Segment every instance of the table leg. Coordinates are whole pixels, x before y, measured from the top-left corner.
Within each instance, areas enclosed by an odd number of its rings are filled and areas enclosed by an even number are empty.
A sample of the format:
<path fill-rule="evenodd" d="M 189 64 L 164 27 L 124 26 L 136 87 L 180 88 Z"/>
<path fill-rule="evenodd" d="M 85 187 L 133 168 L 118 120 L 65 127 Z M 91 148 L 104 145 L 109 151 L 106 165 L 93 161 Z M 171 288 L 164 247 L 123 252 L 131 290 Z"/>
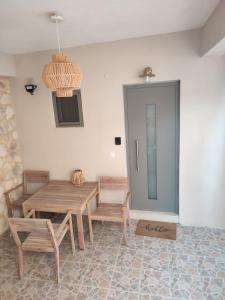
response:
<path fill-rule="evenodd" d="M 77 217 L 77 226 L 78 232 L 79 248 L 83 250 L 85 249 L 84 235 L 83 226 L 82 214 L 81 212 L 77 212 L 76 219 Z"/>

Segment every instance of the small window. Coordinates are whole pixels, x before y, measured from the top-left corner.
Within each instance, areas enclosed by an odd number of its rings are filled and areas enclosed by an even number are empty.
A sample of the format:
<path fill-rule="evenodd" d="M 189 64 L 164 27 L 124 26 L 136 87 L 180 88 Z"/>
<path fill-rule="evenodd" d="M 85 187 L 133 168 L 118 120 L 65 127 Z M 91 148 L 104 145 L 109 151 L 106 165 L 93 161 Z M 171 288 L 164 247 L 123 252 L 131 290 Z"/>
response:
<path fill-rule="evenodd" d="M 53 92 L 52 95 L 54 110 L 56 125 L 56 127 L 67 127 L 84 126 L 83 121 L 82 105 L 81 98 L 81 91 L 79 90 L 74 90 L 73 92 L 73 96 L 71 97 L 58 97 L 56 96 L 56 92 Z"/>

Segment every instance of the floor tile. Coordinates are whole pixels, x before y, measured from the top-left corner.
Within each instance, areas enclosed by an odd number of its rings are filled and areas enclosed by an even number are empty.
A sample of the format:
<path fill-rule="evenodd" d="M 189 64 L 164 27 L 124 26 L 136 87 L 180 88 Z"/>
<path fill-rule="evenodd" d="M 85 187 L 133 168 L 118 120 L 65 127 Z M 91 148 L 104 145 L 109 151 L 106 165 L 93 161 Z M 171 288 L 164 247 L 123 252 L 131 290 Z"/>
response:
<path fill-rule="evenodd" d="M 107 232 L 103 232 L 97 243 L 99 245 L 97 246 L 106 247 L 119 247 L 121 245 L 122 239 L 122 235 L 118 234 L 113 234 L 111 235 Z"/>
<path fill-rule="evenodd" d="M 210 228 L 210 230 L 212 233 L 214 237 L 213 239 L 219 241 L 225 241 L 225 231 L 224 229 L 216 228 Z"/>
<path fill-rule="evenodd" d="M 15 243 L 13 239 L 11 238 L 6 238 L 8 239 L 4 238 L 6 239 L 0 239 L 0 257 L 4 256 L 5 257 L 9 257 L 9 258 L 13 256 L 14 257 L 16 255 L 17 251 Z"/>
<path fill-rule="evenodd" d="M 155 238 L 145 237 L 144 240 L 144 250 L 149 250 L 154 249 L 158 251 L 158 252 L 163 251 L 165 252 L 168 251 L 168 247 L 170 243 L 170 241 L 165 239 Z"/>
<path fill-rule="evenodd" d="M 204 277 L 202 280 L 203 282 L 204 300 L 224 300 L 225 298 L 225 280 L 220 278 L 209 277 Z"/>
<path fill-rule="evenodd" d="M 199 263 L 198 269 L 199 268 L 200 275 L 204 277 L 221 278 L 225 280 L 225 259 L 220 257 L 211 257 L 205 256 L 207 257 L 201 257 L 200 256 L 198 264 Z"/>
<path fill-rule="evenodd" d="M 73 300 L 77 299 L 77 296 L 81 287 L 73 283 L 69 282 L 66 283 L 52 284 L 51 283 L 47 296 L 51 299 L 64 300 Z"/>
<path fill-rule="evenodd" d="M 4 290 L 1 295 L 3 299 L 17 300 L 21 299 L 30 299 L 34 300 L 43 299 L 47 299 L 48 297 L 49 288 L 50 288 L 49 284 L 47 281 L 37 280 L 20 280 L 12 286 L 13 285 L 5 286 Z"/>
<path fill-rule="evenodd" d="M 165 271 L 161 271 L 150 269 L 144 269 L 143 271 L 142 269 L 140 288 L 140 293 L 143 294 L 148 294 L 152 296 L 158 296 L 171 297 L 171 288 L 170 273 Z"/>
<path fill-rule="evenodd" d="M 138 300 L 139 298 L 138 293 L 136 292 L 131 292 L 121 289 L 117 288 L 116 290 L 116 288 L 112 288 L 110 291 L 108 298 L 108 300 Z"/>
<path fill-rule="evenodd" d="M 76 262 L 89 264 L 92 260 L 94 252 L 94 247 L 90 245 L 89 247 L 85 247 L 85 250 L 80 250 L 79 248 L 75 250 L 75 255 L 71 254 L 69 254 L 65 257 L 65 261 L 74 261 Z"/>
<path fill-rule="evenodd" d="M 139 300 L 175 300 L 170 297 L 159 296 L 158 294 L 158 296 L 156 295 L 154 296 L 153 294 L 153 296 L 149 294 L 140 294 Z"/>
<path fill-rule="evenodd" d="M 119 236 L 122 237 L 123 235 L 123 227 L 119 226 L 121 227 L 104 227 L 102 231 L 102 235 L 107 236 L 114 237 L 115 235 L 115 237 Z"/>
<path fill-rule="evenodd" d="M 97 246 L 92 253 L 92 263 L 98 263 L 106 265 L 114 265 L 116 261 L 119 251 L 118 247 L 105 247 Z"/>
<path fill-rule="evenodd" d="M 113 273 L 113 266 L 108 265 L 94 264 L 90 264 L 87 272 L 83 281 L 83 285 L 81 286 L 87 286 L 99 288 L 109 288 L 111 284 L 111 281 Z"/>
<path fill-rule="evenodd" d="M 188 226 L 182 226 L 178 224 L 177 225 L 177 239 L 182 238 L 182 239 L 187 238 L 189 239 L 193 235 L 194 227 Z"/>
<path fill-rule="evenodd" d="M 18 276 L 14 275 L 10 275 L 12 276 L 6 277 L 5 278 L 4 282 L 2 281 L 0 285 L 0 299 L 3 299 L 8 297 L 10 299 L 11 297 L 13 300 L 16 296 L 17 295 L 24 292 L 26 288 L 27 282 L 26 280 L 19 280 Z"/>
<path fill-rule="evenodd" d="M 123 291 L 135 292 L 139 292 L 140 280 L 141 269 L 139 268 L 126 267 L 122 266 L 116 266 L 113 273 L 112 284 L 112 288 Z"/>
<path fill-rule="evenodd" d="M 192 275 L 199 275 L 199 271 L 198 264 L 199 263 L 198 259 L 195 255 L 179 254 L 173 254 L 172 257 L 170 264 L 170 268 L 169 268 L 171 272 L 176 273 Z"/>
<path fill-rule="evenodd" d="M 122 248 L 138 249 L 142 250 L 144 247 L 144 236 L 133 234 L 135 233 L 128 233 L 128 243 L 127 247 L 123 242 L 121 245 Z"/>
<path fill-rule="evenodd" d="M 80 263 L 79 261 L 65 261 L 62 266 L 60 274 L 61 282 L 62 283 L 66 283 L 70 282 L 76 284 L 74 285 L 78 285 L 82 284 L 84 278 L 86 277 L 89 270 L 89 265 L 84 263 Z"/>
<path fill-rule="evenodd" d="M 18 272 L 18 268 L 17 257 L 10 257 L 2 255 L 0 257 L 0 284 L 2 279 L 3 281 L 4 277 L 6 277 L 12 274 L 14 274 Z"/>
<path fill-rule="evenodd" d="M 178 274 L 171 274 L 171 278 L 172 296 L 173 299 L 187 299 L 200 300 L 204 300 L 203 293 L 203 285 L 200 276 L 190 275 L 180 273 Z"/>
<path fill-rule="evenodd" d="M 109 222 L 103 221 L 104 230 L 107 230 L 115 232 L 121 232 L 122 234 L 123 228 L 123 224 L 118 222 Z M 101 224 L 101 223 L 102 222 L 98 223 Z"/>
<path fill-rule="evenodd" d="M 56 280 L 56 264 L 54 260 L 48 260 L 48 264 L 47 262 L 46 264 L 47 260 L 40 260 L 36 266 L 35 264 L 33 270 L 28 273 L 25 273 L 24 276 L 32 278 L 36 280 L 48 280 L 52 281 Z"/>
<path fill-rule="evenodd" d="M 108 289 L 83 286 L 80 290 L 78 294 L 76 299 L 79 300 L 106 300 L 108 295 Z"/>
<path fill-rule="evenodd" d="M 196 253 L 196 246 L 197 242 L 193 240 L 191 241 L 190 241 L 186 239 L 179 239 L 181 240 L 173 241 L 169 241 L 168 247 L 168 251 L 169 251 L 173 254 L 182 254 L 180 253 L 187 255 L 195 255 Z"/>
<path fill-rule="evenodd" d="M 197 242 L 196 247 L 196 255 L 201 256 L 206 256 L 217 257 L 219 256 L 225 258 L 225 241 L 206 240 L 201 240 Z"/>
<path fill-rule="evenodd" d="M 224 229 L 220 229 L 205 227 L 195 227 L 193 230 L 192 235 L 192 239 L 210 241 L 217 240 L 221 240 L 221 241 L 225 240 L 225 234 Z"/>
<path fill-rule="evenodd" d="M 159 252 L 154 250 L 156 249 L 152 249 L 152 251 L 143 251 L 143 256 L 142 267 L 145 269 L 152 269 L 162 271 L 169 271 L 171 264 L 172 258 L 172 254 L 169 252 Z"/>
<path fill-rule="evenodd" d="M 140 236 L 135 234 L 137 220 L 131 220 L 131 225 L 128 231 L 128 247 L 124 244 L 121 224 L 103 222 L 93 222 L 94 234 L 94 244 L 90 243 L 89 236 L 87 218 L 84 218 L 84 226 L 86 250 L 80 250 L 78 244 L 76 223 L 74 227 L 76 231 L 75 237 L 76 249 L 75 257 L 72 254 L 69 236 L 63 242 L 60 247 L 60 283 L 56 285 L 56 267 L 54 253 L 24 253 L 24 278 L 19 281 L 17 250 L 13 239 L 8 235 L 0 239 L 0 299 L 7 296 L 15 300 L 38 300 L 42 299 L 49 300 L 81 300 L 85 299 L 134 300 L 225 300 L 225 229 L 177 226 L 177 241 Z"/>
<path fill-rule="evenodd" d="M 121 248 L 119 253 L 118 256 L 116 264 L 118 266 L 130 267 L 135 268 L 140 268 L 142 264 L 143 252 L 142 250 L 136 249 L 129 249 Z"/>
<path fill-rule="evenodd" d="M 94 233 L 95 231 L 99 233 L 100 231 L 104 229 L 104 222 L 102 225 L 102 222 L 96 221 L 92 221 L 92 226 Z"/>

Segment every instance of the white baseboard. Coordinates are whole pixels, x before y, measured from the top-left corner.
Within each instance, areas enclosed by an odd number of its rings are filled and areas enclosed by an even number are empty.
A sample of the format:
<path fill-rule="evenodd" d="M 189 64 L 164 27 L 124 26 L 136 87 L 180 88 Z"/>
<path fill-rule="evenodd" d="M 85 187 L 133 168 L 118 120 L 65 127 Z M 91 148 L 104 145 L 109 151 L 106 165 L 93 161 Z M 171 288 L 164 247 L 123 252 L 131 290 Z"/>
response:
<path fill-rule="evenodd" d="M 136 219 L 142 219 L 155 221 L 168 222 L 179 223 L 179 217 L 178 215 L 174 213 L 164 212 L 144 211 L 138 210 L 130 210 L 130 214 L 131 218 Z"/>

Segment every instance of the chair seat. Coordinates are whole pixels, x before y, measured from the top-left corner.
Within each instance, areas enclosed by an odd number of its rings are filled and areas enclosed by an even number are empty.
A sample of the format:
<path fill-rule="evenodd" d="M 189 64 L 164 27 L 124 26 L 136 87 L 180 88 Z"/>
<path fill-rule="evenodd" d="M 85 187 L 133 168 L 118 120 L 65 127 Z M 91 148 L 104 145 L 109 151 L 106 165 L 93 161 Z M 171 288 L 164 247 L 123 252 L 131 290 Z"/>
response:
<path fill-rule="evenodd" d="M 31 194 L 23 194 L 21 197 L 16 200 L 11 202 L 11 206 L 15 207 L 17 208 L 22 207 L 23 202 L 28 199 L 28 198 L 32 196 Z"/>
<path fill-rule="evenodd" d="M 50 234 L 31 233 L 30 233 L 22 244 L 22 249 L 26 251 L 30 251 L 34 250 L 35 252 L 39 251 L 40 252 L 54 252 L 55 250 L 51 239 Z M 53 222 L 53 229 L 55 233 L 56 233 L 60 225 L 61 224 L 54 224 Z"/>
<path fill-rule="evenodd" d="M 123 221 L 123 219 L 122 204 L 106 203 L 100 203 L 98 207 L 96 209 L 91 215 L 91 219 L 96 220 L 107 220 L 111 221 L 111 217 L 112 218 L 112 222 L 116 217 L 117 221 Z"/>

